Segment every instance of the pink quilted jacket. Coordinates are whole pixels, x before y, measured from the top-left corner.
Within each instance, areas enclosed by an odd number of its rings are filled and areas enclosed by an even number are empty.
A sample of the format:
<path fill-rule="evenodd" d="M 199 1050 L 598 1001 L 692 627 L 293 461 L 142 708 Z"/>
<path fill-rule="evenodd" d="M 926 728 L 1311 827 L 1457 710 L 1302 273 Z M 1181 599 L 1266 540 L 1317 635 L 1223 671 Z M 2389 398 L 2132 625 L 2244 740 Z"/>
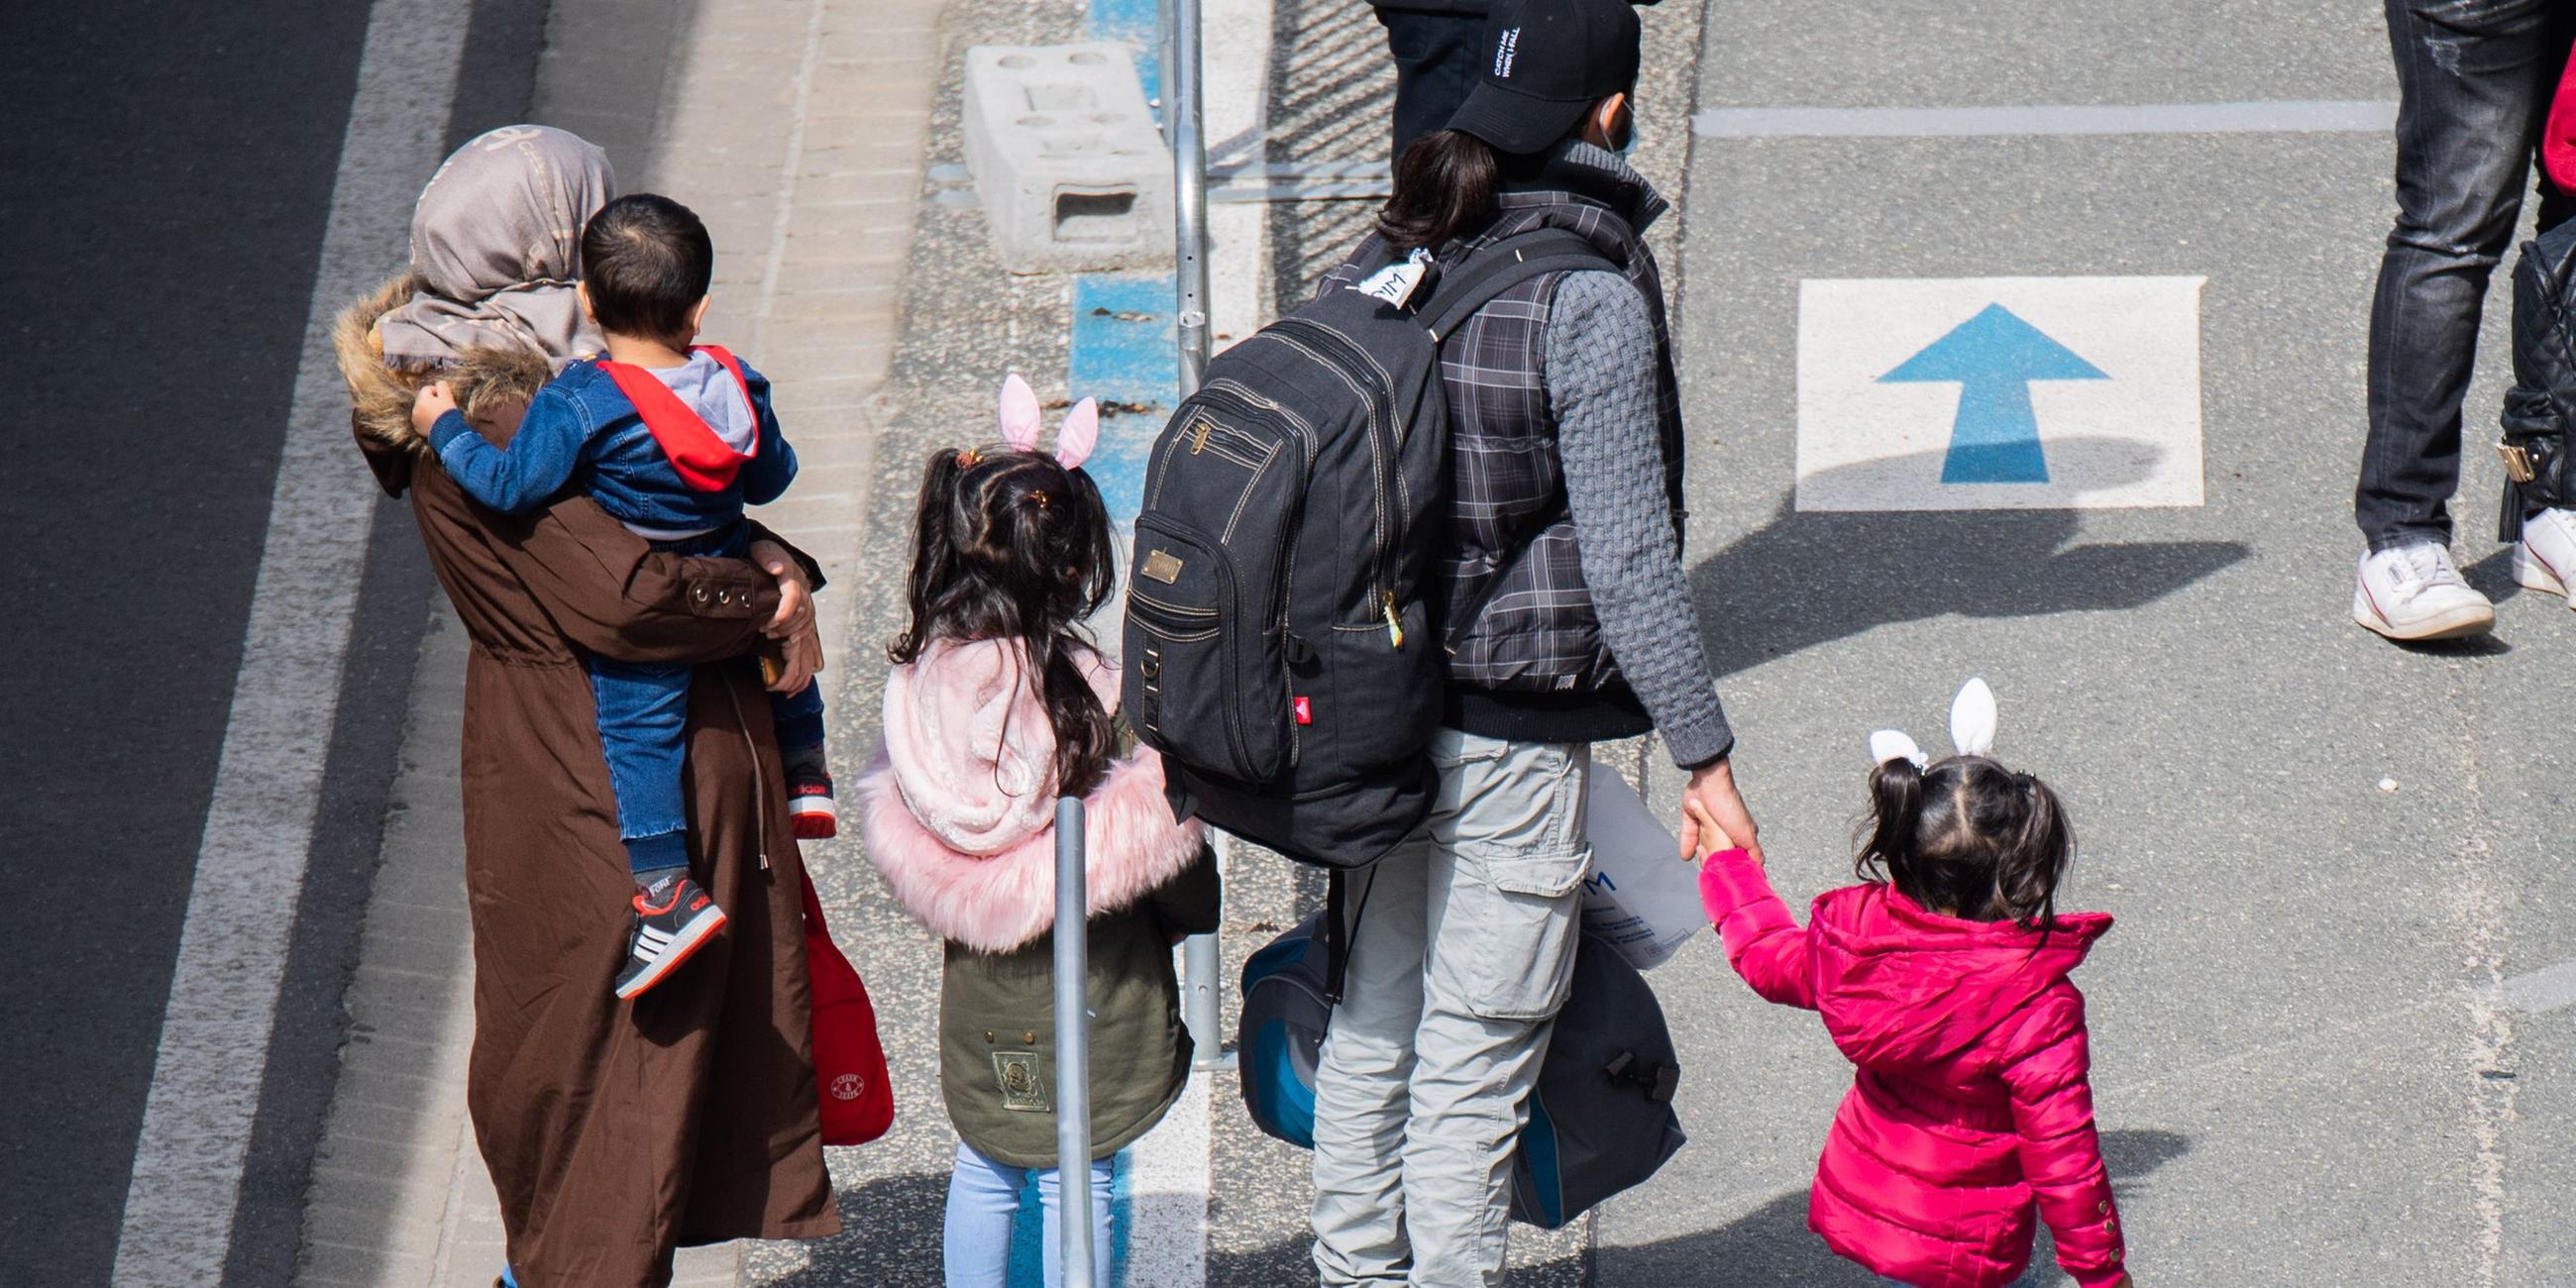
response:
<path fill-rule="evenodd" d="M 1822 894 L 1803 930 L 1744 851 L 1728 850 L 1709 857 L 1700 878 L 1704 901 L 1736 971 L 1766 1000 L 1819 1011 L 1833 1040 L 1858 1069 L 1828 1134 L 1810 1199 L 1809 1226 L 1838 1253 L 1880 1274 L 1924 1288 L 1995 1288 L 2016 1279 L 2031 1258 L 2035 1212 L 2050 1225 L 2061 1265 L 2082 1288 L 2106 1288 L 2124 1281 L 2121 1229 L 2094 1126 L 2083 998 L 2067 976 L 2112 922 L 2107 914 L 2064 914 L 2046 939 L 2015 924 L 1968 921 L 1927 912 L 1887 885 L 1863 884 Z"/>

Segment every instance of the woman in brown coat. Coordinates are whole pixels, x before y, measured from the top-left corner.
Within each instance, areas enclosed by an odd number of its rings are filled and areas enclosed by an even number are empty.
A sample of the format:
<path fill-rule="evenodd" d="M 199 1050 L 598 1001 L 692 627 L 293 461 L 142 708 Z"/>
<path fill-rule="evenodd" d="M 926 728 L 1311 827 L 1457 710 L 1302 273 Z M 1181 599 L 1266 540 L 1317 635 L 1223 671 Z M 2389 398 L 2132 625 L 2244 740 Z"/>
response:
<path fill-rule="evenodd" d="M 750 562 L 661 555 L 579 496 L 523 519 L 487 511 L 465 498 L 410 428 L 413 389 L 432 373 L 449 379 L 476 430 L 506 443 L 529 397 L 566 361 L 598 346 L 571 296 L 578 231 L 613 186 L 600 151 L 564 131 L 514 126 L 467 143 L 425 189 L 413 224 L 413 270 L 342 315 L 336 338 L 359 446 L 388 494 L 408 497 L 436 573 L 472 641 L 465 688 L 462 772 L 467 881 L 476 971 L 468 1104 L 507 1228 L 510 1260 L 521 1288 L 617 1288 L 666 1284 L 676 1247 L 741 1238 L 813 1238 L 839 1230 L 819 1142 L 800 904 L 802 870 L 756 660 L 787 583 L 819 581 L 810 564 L 766 535 L 769 558 L 800 563 L 781 580 Z M 699 663 L 690 687 L 685 783 L 694 875 L 731 915 L 730 927 L 680 974 L 634 1004 L 615 1000 L 608 985 L 624 956 L 629 877 L 582 659 L 586 652 L 633 661 Z M 817 664 L 808 615 L 787 649 L 792 673 Z"/>

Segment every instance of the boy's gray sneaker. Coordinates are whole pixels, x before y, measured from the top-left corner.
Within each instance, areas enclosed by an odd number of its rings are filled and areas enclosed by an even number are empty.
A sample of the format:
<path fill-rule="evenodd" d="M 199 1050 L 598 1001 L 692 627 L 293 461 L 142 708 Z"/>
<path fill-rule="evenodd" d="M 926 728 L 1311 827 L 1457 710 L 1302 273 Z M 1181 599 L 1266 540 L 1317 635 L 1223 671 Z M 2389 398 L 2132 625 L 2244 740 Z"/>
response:
<path fill-rule="evenodd" d="M 664 980 L 724 927 L 728 917 L 704 890 L 685 875 L 671 882 L 664 895 L 664 902 L 657 907 L 641 892 L 634 897 L 627 964 L 616 979 L 615 994 L 622 999 L 633 999 Z"/>

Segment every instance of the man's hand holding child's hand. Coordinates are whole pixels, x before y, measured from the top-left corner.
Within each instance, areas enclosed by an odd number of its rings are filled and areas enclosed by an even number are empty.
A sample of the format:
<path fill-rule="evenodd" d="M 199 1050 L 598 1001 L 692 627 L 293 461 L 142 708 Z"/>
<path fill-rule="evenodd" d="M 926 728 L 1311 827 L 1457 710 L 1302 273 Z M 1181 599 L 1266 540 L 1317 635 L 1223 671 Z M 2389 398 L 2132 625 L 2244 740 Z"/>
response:
<path fill-rule="evenodd" d="M 1691 772 L 1681 795 L 1685 807 L 1679 841 L 1681 859 L 1696 862 L 1717 851 L 1729 848 L 1745 849 L 1758 865 L 1763 857 L 1756 824 L 1734 783 L 1730 762 L 1723 758 Z M 1720 819 L 1726 820 L 1722 828 L 1715 824 Z"/>
<path fill-rule="evenodd" d="M 425 383 L 417 392 L 411 418 L 415 431 L 426 438 L 435 424 L 446 412 L 458 409 L 450 381 L 440 379 Z"/>
<path fill-rule="evenodd" d="M 1708 855 L 1730 849 L 1745 849 L 1741 844 L 1733 840 L 1706 806 L 1694 798 L 1685 798 L 1684 807 L 1686 819 L 1697 828 L 1699 857 L 1704 858 Z M 1759 851 L 1747 849 L 1747 854 L 1758 867 L 1765 861 Z"/>

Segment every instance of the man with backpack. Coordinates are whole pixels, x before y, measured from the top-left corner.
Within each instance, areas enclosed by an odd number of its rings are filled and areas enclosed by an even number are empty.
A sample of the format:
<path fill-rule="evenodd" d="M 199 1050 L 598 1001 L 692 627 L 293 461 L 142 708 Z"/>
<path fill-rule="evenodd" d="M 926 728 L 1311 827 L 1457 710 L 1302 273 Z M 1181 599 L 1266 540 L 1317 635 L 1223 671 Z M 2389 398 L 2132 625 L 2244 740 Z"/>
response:
<path fill-rule="evenodd" d="M 1378 237 L 1326 284 L 1327 294 L 1395 255 L 1427 249 L 1453 277 L 1474 272 L 1480 250 L 1539 233 L 1569 233 L 1590 246 L 1591 264 L 1524 278 L 1438 334 L 1450 439 L 1449 535 L 1432 559 L 1446 674 L 1444 712 L 1428 753 L 1439 777 L 1426 829 L 1352 883 L 1353 929 L 1340 1004 L 1320 1058 L 1316 1111 L 1315 1261 L 1324 1284 L 1488 1285 L 1501 1282 L 1515 1141 L 1576 956 L 1581 881 L 1591 866 L 1584 811 L 1591 743 L 1660 730 L 1695 799 L 1738 841 L 1756 835 L 1727 765 L 1732 740 L 1702 648 L 1680 556 L 1683 434 L 1658 269 L 1640 234 L 1667 205 L 1622 159 L 1641 48 L 1638 17 L 1624 0 L 1502 0 L 1486 18 L 1479 82 L 1447 126 L 1412 143 L 1400 159 Z"/>
<path fill-rule="evenodd" d="M 1488 1285 L 1499 1281 L 1522 1130 L 1577 959 L 1591 743 L 1659 732 L 1688 783 L 1674 807 L 1683 858 L 1700 842 L 1689 804 L 1750 849 L 1757 834 L 1728 769 L 1732 740 L 1703 651 L 1681 561 L 1683 430 L 1658 267 L 1640 235 L 1667 205 L 1623 159 L 1640 56 L 1640 22 L 1625 0 L 1499 0 L 1486 17 L 1478 83 L 1446 123 L 1405 149 L 1378 229 L 1306 304 L 1218 355 L 1157 440 L 1148 465 L 1123 628 L 1122 712 L 1161 755 L 1174 811 L 1331 870 L 1321 1002 L 1333 1008 L 1314 1074 L 1315 1261 L 1324 1284 Z M 1659 1017 L 1598 1080 L 1600 1093 L 1671 1098 Z M 1657 1129 L 1648 1143 L 1659 1162 L 1679 1140 Z"/>

